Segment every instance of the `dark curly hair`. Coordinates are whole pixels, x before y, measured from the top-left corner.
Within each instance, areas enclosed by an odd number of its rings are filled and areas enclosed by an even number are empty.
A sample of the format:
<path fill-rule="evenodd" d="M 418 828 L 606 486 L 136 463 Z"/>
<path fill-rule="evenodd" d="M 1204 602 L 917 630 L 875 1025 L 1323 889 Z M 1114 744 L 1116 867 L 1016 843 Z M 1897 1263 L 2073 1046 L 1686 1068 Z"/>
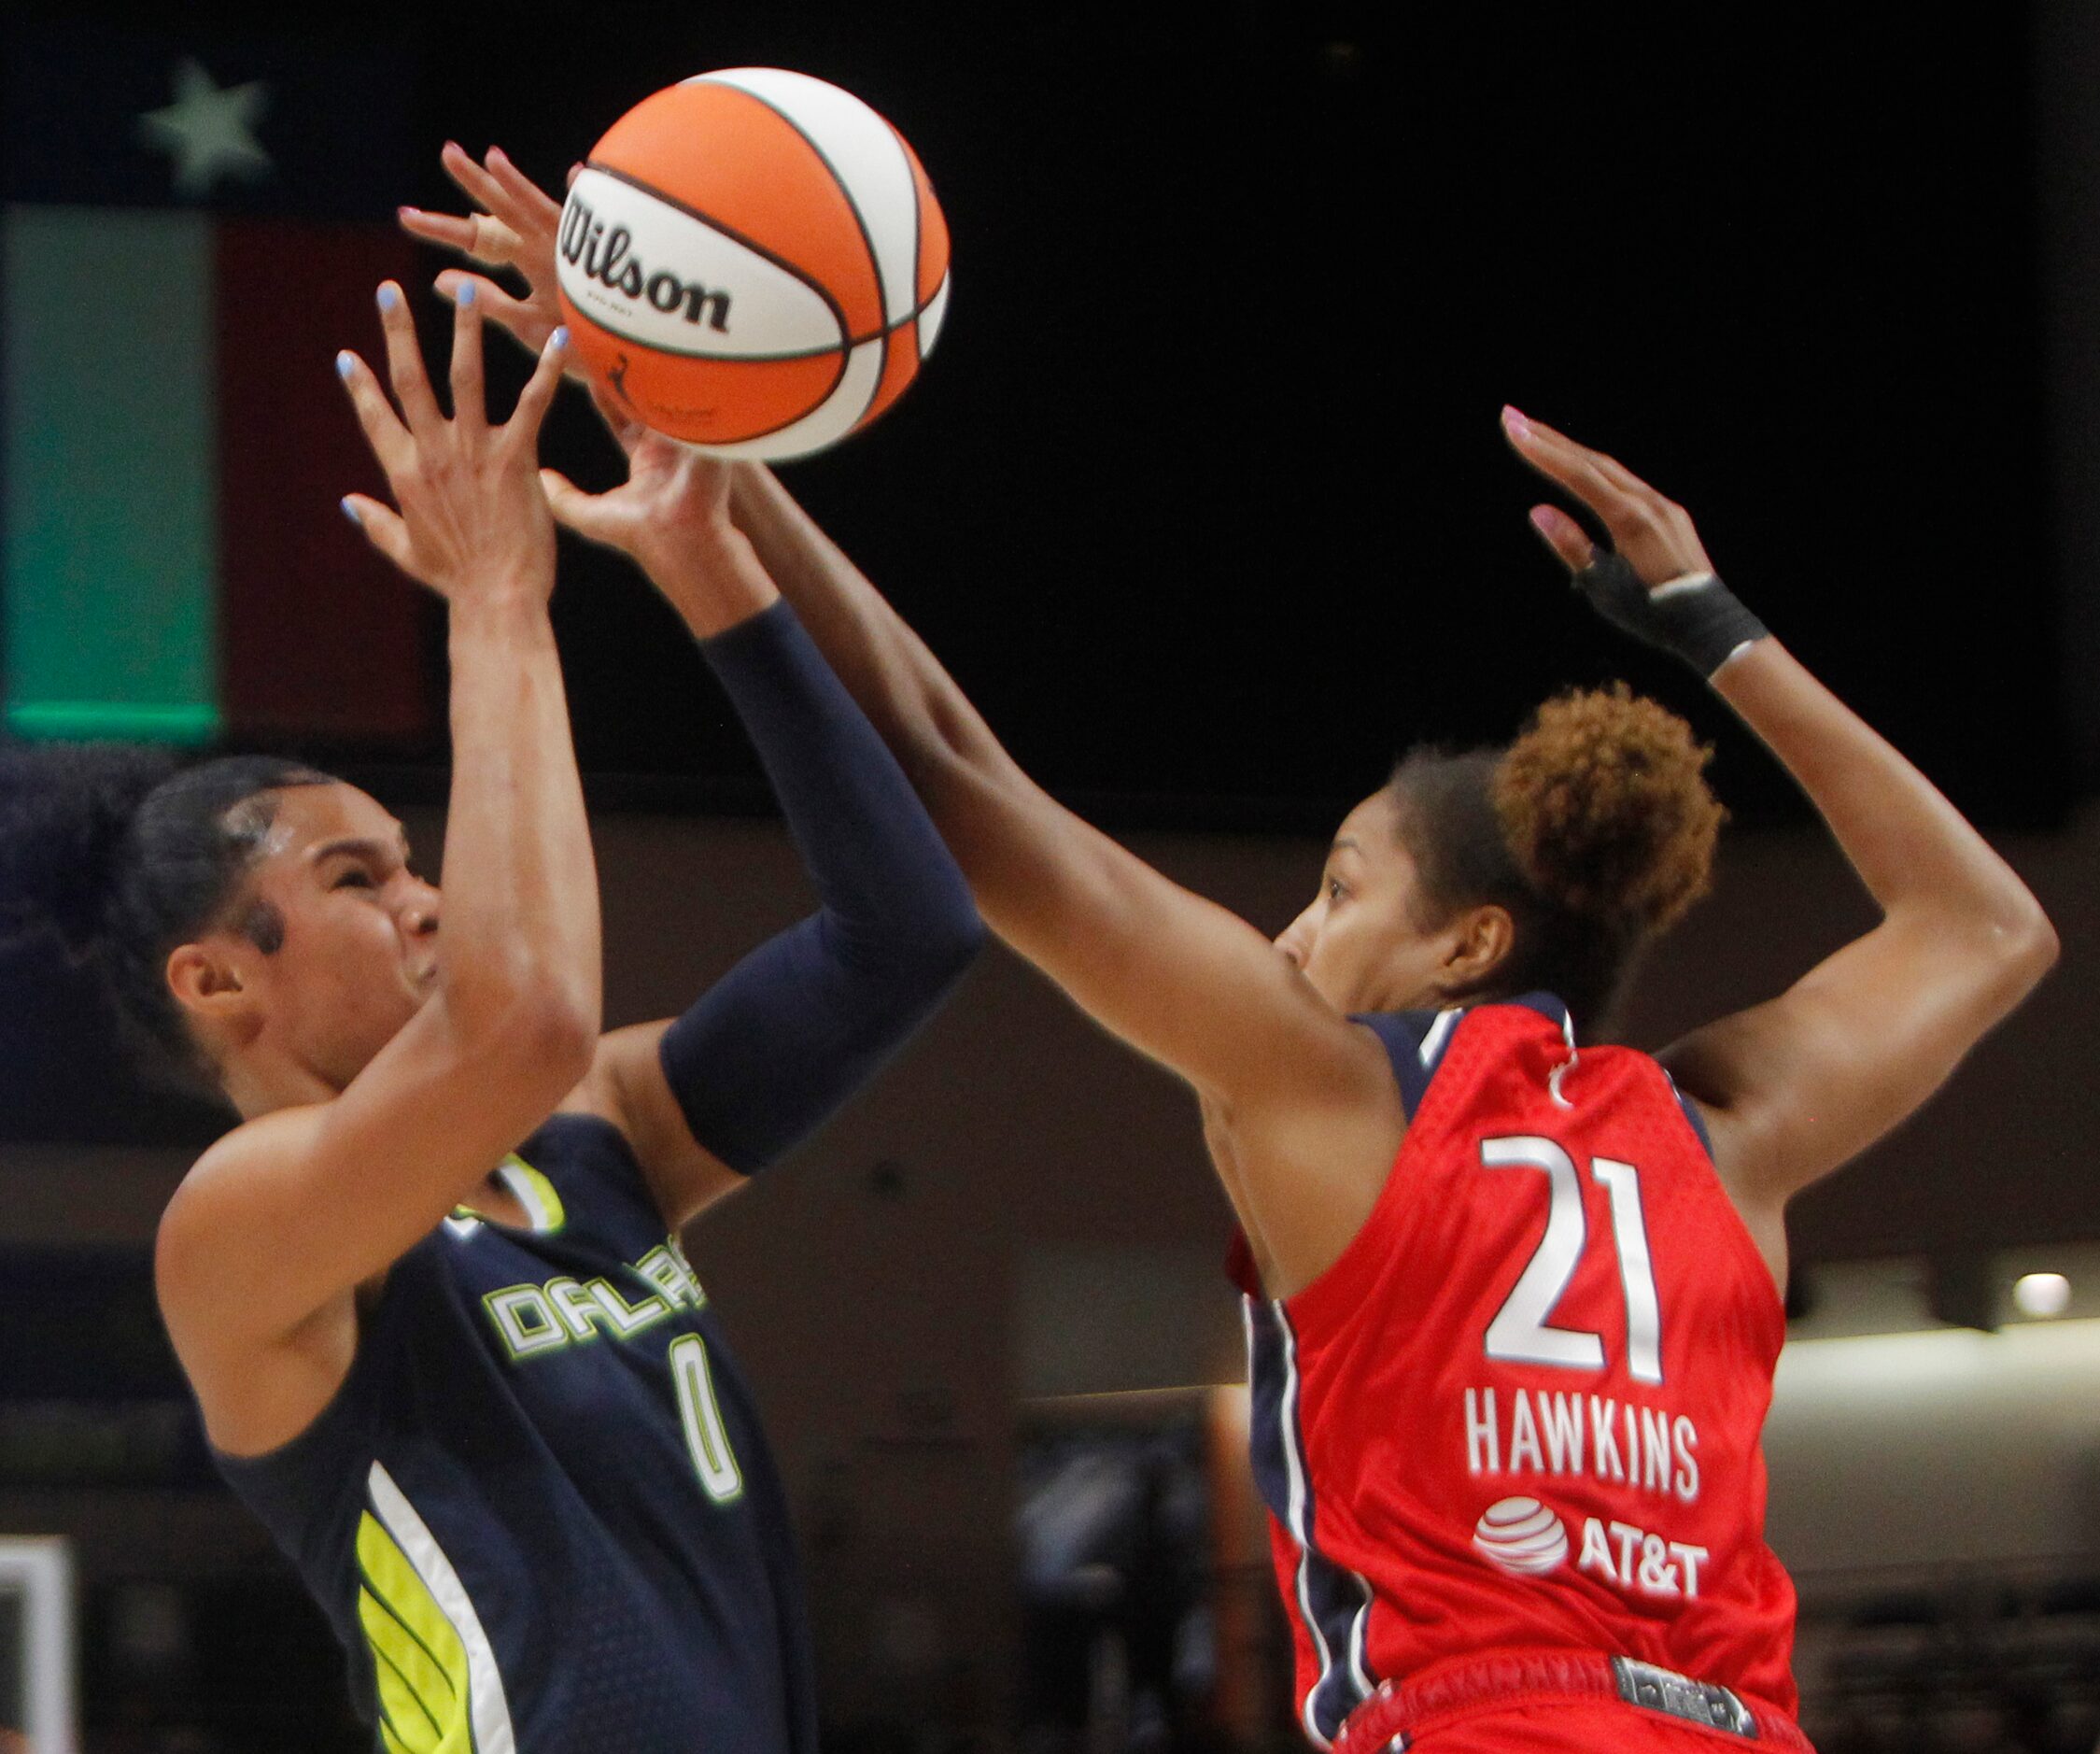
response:
<path fill-rule="evenodd" d="M 1703 778 L 1712 750 L 1696 743 L 1685 722 L 1621 683 L 1605 690 L 1567 693 L 1543 705 L 1523 733 L 1506 748 L 1455 752 L 1427 748 L 1408 752 L 1390 776 L 1402 839 L 1417 869 L 1422 928 L 1433 928 L 1463 907 L 1492 903 L 1507 910 L 1515 927 L 1511 950 L 1490 976 L 1494 997 L 1543 990 L 1557 995 L 1587 1029 L 1604 1028 L 1641 948 L 1673 924 L 1709 886 L 1713 851 L 1725 813 Z"/>
<path fill-rule="evenodd" d="M 196 1092 L 218 1094 L 215 1077 L 200 1054 L 163 976 L 168 955 L 226 919 L 275 815 L 271 794 L 284 787 L 331 783 L 331 777 L 296 762 L 259 756 L 226 757 L 184 767 L 165 753 L 125 744 L 0 745 L 0 941 L 52 933 L 76 963 L 95 970 L 144 1072 Z M 236 923 L 266 953 L 281 942 L 281 924 L 265 906 L 254 905 Z"/>

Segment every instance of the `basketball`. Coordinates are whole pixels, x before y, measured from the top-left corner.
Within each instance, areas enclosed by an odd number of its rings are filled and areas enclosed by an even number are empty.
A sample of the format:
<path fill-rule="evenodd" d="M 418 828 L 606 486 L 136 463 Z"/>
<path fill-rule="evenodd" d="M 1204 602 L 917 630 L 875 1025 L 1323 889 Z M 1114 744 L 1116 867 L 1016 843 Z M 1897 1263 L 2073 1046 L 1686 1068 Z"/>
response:
<path fill-rule="evenodd" d="M 559 298 L 577 354 L 595 381 L 656 431 L 726 456 L 782 460 L 832 446 L 878 417 L 911 382 L 940 329 L 949 296 L 949 240 L 944 219 L 918 157 L 892 125 L 850 92 L 806 75 L 768 67 L 706 73 L 653 94 L 620 119 L 594 148 L 563 206 L 558 247 Z"/>

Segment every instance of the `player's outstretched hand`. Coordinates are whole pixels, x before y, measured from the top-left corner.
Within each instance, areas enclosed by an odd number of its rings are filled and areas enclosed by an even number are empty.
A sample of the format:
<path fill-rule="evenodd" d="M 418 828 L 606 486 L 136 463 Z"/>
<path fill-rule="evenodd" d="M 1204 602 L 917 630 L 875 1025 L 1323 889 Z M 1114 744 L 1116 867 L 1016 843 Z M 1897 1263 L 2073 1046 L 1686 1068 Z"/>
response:
<path fill-rule="evenodd" d="M 362 494 L 346 495 L 343 507 L 378 549 L 409 574 L 449 601 L 518 590 L 543 601 L 551 594 L 554 573 L 554 525 L 537 471 L 538 432 L 558 384 L 567 349 L 565 331 L 553 332 L 509 421 L 491 426 L 486 415 L 480 298 L 472 294 L 457 300 L 450 375 L 453 414 L 448 419 L 438 405 L 402 289 L 390 280 L 377 293 L 396 411 L 370 367 L 353 351 L 339 353 L 336 363 L 369 442 L 388 481 L 398 510 Z"/>
<path fill-rule="evenodd" d="M 465 215 L 435 214 L 406 205 L 398 210 L 399 222 L 409 234 L 465 256 L 487 269 L 514 271 L 525 284 L 522 298 L 485 276 L 448 268 L 436 278 L 440 294 L 456 302 L 464 284 L 474 283 L 485 316 L 504 329 L 530 351 L 538 353 L 562 319 L 557 296 L 556 250 L 561 206 L 522 173 L 500 148 L 491 146 L 479 164 L 458 143 L 446 142 L 440 158 L 448 176 L 478 210 Z"/>
<path fill-rule="evenodd" d="M 731 521 L 728 499 L 738 465 L 669 439 L 641 425 L 594 384 L 592 398 L 627 459 L 627 481 L 602 495 L 585 492 L 554 469 L 542 470 L 543 487 L 556 519 L 581 536 L 631 557 L 697 629 L 717 630 L 765 606 L 774 594 L 745 537 Z"/>
<path fill-rule="evenodd" d="M 1650 588 L 1687 575 L 1713 571 L 1688 514 L 1608 456 L 1583 446 L 1545 424 L 1505 406 L 1501 417 L 1507 441 L 1524 460 L 1593 512 L 1606 528 L 1617 551 Z M 1595 559 L 1595 546 L 1577 521 L 1552 503 L 1532 507 L 1529 521 L 1571 573 L 1582 573 Z"/>
<path fill-rule="evenodd" d="M 1571 573 L 1574 586 L 1600 615 L 1626 632 L 1680 658 L 1711 682 L 1731 659 L 1768 637 L 1768 629 L 1717 578 L 1687 513 L 1612 459 L 1505 406 L 1501 418 L 1510 444 L 1526 461 L 1592 511 L 1608 530 L 1613 549 L 1602 555 L 1569 514 L 1548 503 L 1532 507 L 1530 521 Z"/>
<path fill-rule="evenodd" d="M 626 553 L 659 582 L 695 549 L 706 549 L 732 532 L 727 503 L 734 464 L 678 444 L 647 428 L 594 384 L 592 399 L 627 458 L 627 481 L 602 494 L 586 493 L 552 468 L 541 472 L 545 495 L 557 520 L 586 539 Z"/>

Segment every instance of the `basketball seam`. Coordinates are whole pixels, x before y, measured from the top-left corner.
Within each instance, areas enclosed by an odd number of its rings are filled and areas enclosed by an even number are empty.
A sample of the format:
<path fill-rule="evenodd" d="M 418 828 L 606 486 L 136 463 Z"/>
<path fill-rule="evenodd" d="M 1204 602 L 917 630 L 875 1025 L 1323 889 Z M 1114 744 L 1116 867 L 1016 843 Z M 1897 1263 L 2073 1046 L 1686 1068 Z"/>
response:
<path fill-rule="evenodd" d="M 765 106 L 800 137 L 829 174 L 853 217 L 876 285 L 880 317 L 885 326 L 868 340 L 881 339 L 883 352 L 868 400 L 845 430 L 849 433 L 855 430 L 872 403 L 886 373 L 892 328 L 887 325 L 887 281 L 867 221 L 850 185 L 830 158 L 793 116 L 761 94 L 731 81 L 721 82 Z M 914 213 L 916 224 L 916 190 L 914 186 Z"/>
<path fill-rule="evenodd" d="M 606 333 L 653 352 L 670 357 L 734 365 L 739 363 L 768 364 L 822 358 L 828 354 L 846 352 L 906 330 L 922 313 L 918 313 L 885 331 L 852 338 L 835 347 L 826 347 L 789 353 L 768 353 L 731 354 L 691 351 L 638 335 L 601 319 L 596 312 L 578 306 L 578 315 Z"/>
<path fill-rule="evenodd" d="M 923 269 L 923 256 L 925 245 L 918 175 L 913 155 L 898 131 L 885 120 L 885 124 L 896 143 L 900 157 L 905 164 L 911 199 L 912 247 L 910 254 L 910 302 L 915 308 L 918 304 L 918 290 Z"/>
<path fill-rule="evenodd" d="M 911 200 L 912 246 L 910 255 L 910 302 L 914 308 L 911 321 L 915 321 L 918 305 L 918 290 L 923 273 L 923 255 L 925 241 L 921 208 L 921 194 L 913 155 L 898 131 L 883 118 L 905 165 Z M 914 356 L 914 372 L 923 361 L 923 352 L 915 331 L 912 337 Z"/>
<path fill-rule="evenodd" d="M 937 196 L 927 175 L 909 143 L 893 124 L 887 124 L 895 137 L 912 176 L 914 233 L 915 237 L 913 291 L 916 309 L 922 311 L 930 306 L 941 285 L 947 281 L 951 264 L 946 263 L 934 290 L 923 301 L 918 298 L 917 290 L 924 263 L 923 258 L 927 243 L 921 201 L 921 178 L 924 179 L 924 195 L 939 212 Z"/>
<path fill-rule="evenodd" d="M 922 254 L 924 245 L 917 175 L 913 163 L 913 156 L 900 133 L 884 117 L 883 121 L 898 149 L 906 168 L 910 195 L 912 239 L 910 254 L 910 291 L 913 308 L 909 317 L 891 327 L 893 331 L 910 325 L 913 357 L 910 375 L 899 388 L 892 403 L 909 389 L 925 357 L 915 328 L 919 312 L 918 289 L 923 272 Z M 878 376 L 876 388 L 850 431 L 857 431 L 870 421 L 886 375 L 889 360 L 889 343 L 886 331 L 881 372 Z M 887 294 L 879 262 L 877 271 L 879 287 Z"/>
<path fill-rule="evenodd" d="M 779 353 L 731 354 L 691 351 L 635 334 L 602 319 L 596 312 L 578 307 L 579 315 L 605 332 L 649 350 L 676 358 L 702 360 L 723 363 L 772 363 L 819 358 L 830 353 L 847 351 L 908 328 L 919 320 L 939 297 L 937 287 L 935 294 L 906 318 L 879 332 L 852 336 L 838 346 Z M 948 283 L 944 275 L 942 287 Z"/>
<path fill-rule="evenodd" d="M 822 411 L 843 381 L 854 348 L 849 347 L 840 353 L 840 373 L 824 398 L 790 418 L 758 431 L 741 434 L 736 438 L 714 441 L 680 441 L 702 450 L 753 443 L 784 431 Z M 851 434 L 855 427 L 848 426 L 838 437 L 842 438 Z M 817 447 L 822 448 L 839 440 L 833 439 Z M 879 386 L 881 378 L 879 370 L 875 381 Z"/>

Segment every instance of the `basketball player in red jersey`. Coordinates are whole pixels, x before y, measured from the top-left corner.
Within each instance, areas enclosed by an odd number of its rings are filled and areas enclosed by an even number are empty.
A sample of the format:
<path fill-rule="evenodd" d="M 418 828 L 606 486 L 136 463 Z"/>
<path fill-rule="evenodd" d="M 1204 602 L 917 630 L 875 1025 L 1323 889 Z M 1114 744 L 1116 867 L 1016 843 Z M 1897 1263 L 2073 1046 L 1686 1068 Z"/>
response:
<path fill-rule="evenodd" d="M 1503 426 L 1518 456 L 1599 516 L 1615 547 L 1601 556 L 1565 511 L 1541 504 L 1531 519 L 1600 614 L 1691 662 L 1800 782 L 1882 910 L 1882 922 L 1765 1004 L 1705 1026 L 1656 1057 L 1591 1043 L 1634 955 L 1703 890 L 1719 816 L 1687 727 L 1623 689 L 1555 700 L 1507 750 L 1410 756 L 1340 827 L 1313 903 L 1276 942 L 1162 876 L 1055 803 L 1021 771 L 920 641 L 764 469 L 736 469 L 731 511 L 764 565 L 900 757 L 958 858 L 988 922 L 1108 1028 L 1196 1088 L 1216 1167 L 1241 1221 L 1258 1474 L 1274 1513 L 1276 1568 L 1296 1633 L 1299 1718 L 1312 1744 L 1356 1751 L 1685 1750 L 1743 1741 L 1803 1749 L 1789 1664 L 1794 1592 L 1762 1538 L 1765 1478 L 1758 1441 L 1783 1332 L 1784 1205 L 1912 1113 L 2051 966 L 2054 932 L 2026 887 L 1920 773 L 1814 680 L 1718 582 L 1686 514 L 1609 459 L 1510 410 Z M 551 223 L 511 191 L 509 166 L 461 179 L 501 224 L 530 296 L 486 306 L 529 342 L 552 324 Z M 656 539 L 623 492 L 593 499 L 554 479 L 549 502 L 579 532 L 640 554 Z M 637 470 L 720 468 L 630 427 L 619 433 Z"/>

